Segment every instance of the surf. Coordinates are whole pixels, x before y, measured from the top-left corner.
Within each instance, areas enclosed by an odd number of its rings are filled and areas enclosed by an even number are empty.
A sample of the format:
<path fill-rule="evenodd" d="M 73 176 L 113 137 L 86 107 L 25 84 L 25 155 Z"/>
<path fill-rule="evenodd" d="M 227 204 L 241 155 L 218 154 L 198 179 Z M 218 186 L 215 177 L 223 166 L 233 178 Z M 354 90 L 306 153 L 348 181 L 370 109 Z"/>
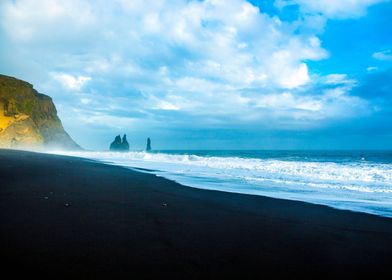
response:
<path fill-rule="evenodd" d="M 263 157 L 256 153 L 242 153 L 228 151 L 224 154 L 212 151 L 195 153 L 163 152 L 150 153 L 139 151 L 133 151 L 124 153 L 108 152 L 57 152 L 56 153 L 99 160 L 108 164 L 118 165 L 130 168 L 139 168 L 148 169 L 152 173 L 175 181 L 183 185 L 199 188 L 256 195 L 263 195 L 278 198 L 296 200 L 325 205 L 340 209 L 364 212 L 383 216 L 392 217 L 392 164 L 384 160 L 368 161 L 359 155 L 337 159 L 328 155 L 319 155 L 311 157 L 302 155 L 276 156 L 276 154 Z"/>

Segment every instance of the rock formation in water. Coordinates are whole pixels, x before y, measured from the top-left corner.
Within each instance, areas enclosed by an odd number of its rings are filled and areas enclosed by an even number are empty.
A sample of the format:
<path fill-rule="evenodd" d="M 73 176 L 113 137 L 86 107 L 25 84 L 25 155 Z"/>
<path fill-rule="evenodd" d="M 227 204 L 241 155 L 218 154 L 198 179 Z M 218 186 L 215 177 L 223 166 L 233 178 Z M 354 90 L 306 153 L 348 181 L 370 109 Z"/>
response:
<path fill-rule="evenodd" d="M 39 93 L 34 89 L 32 85 L 24 81 L 11 77 L 0 75 L 0 148 L 52 148 L 78 150 L 81 149 L 71 138 L 64 129 L 60 120 L 57 115 L 57 112 L 52 100 L 49 96 Z"/>
<path fill-rule="evenodd" d="M 113 151 L 129 151 L 129 144 L 126 137 L 126 135 L 125 133 L 123 137 L 122 140 L 120 135 L 116 136 L 114 140 L 110 145 L 110 150 Z"/>
<path fill-rule="evenodd" d="M 121 140 L 121 136 L 119 135 L 117 136 L 116 136 L 114 140 L 110 145 L 110 150 L 112 151 L 116 151 L 121 150 L 121 144 L 122 146 Z"/>
<path fill-rule="evenodd" d="M 124 151 L 129 151 L 129 144 L 126 137 L 126 134 L 124 134 L 122 140 L 122 147 Z"/>
<path fill-rule="evenodd" d="M 150 138 L 147 138 L 146 150 L 147 152 L 151 151 L 151 142 Z"/>

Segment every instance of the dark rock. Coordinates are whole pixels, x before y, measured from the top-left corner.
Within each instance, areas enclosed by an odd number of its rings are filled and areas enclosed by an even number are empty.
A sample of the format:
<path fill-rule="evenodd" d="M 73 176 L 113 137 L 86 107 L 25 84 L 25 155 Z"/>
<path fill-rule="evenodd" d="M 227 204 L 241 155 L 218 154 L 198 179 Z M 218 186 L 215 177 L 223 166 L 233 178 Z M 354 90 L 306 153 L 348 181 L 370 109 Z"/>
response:
<path fill-rule="evenodd" d="M 118 137 L 117 135 L 112 143 L 111 142 L 110 149 L 112 151 L 117 151 L 121 150 L 121 146 L 122 144 L 120 135 L 118 135 Z"/>
<path fill-rule="evenodd" d="M 122 139 L 122 149 L 125 151 L 129 151 L 129 144 L 126 137 L 126 135 L 125 133 Z"/>
<path fill-rule="evenodd" d="M 60 119 L 58 118 L 56 109 L 52 99 L 48 96 L 37 92 L 32 85 L 24 81 L 11 77 L 0 75 L 0 148 L 54 148 L 75 150 L 79 150 L 82 148 L 74 142 L 64 129 Z"/>
<path fill-rule="evenodd" d="M 151 151 L 151 142 L 150 138 L 147 138 L 146 152 L 147 151 Z"/>
<path fill-rule="evenodd" d="M 116 136 L 114 141 L 111 143 L 110 148 L 111 151 L 129 151 L 129 144 L 127 140 L 125 133 L 123 137 L 122 140 L 120 135 Z"/>

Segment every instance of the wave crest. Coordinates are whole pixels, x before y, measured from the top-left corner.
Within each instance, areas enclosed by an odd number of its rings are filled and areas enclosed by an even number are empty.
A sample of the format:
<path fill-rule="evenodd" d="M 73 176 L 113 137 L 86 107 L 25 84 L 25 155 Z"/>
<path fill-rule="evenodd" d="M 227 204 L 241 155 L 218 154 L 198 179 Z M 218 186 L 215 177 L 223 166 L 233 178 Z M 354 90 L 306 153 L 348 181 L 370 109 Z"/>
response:
<path fill-rule="evenodd" d="M 191 154 L 178 154 L 135 152 L 122 153 L 104 152 L 84 152 L 68 153 L 60 152 L 62 154 L 99 160 L 108 163 L 133 168 L 141 168 L 154 170 L 156 174 L 176 181 L 185 185 L 202 188 L 251 194 L 265 195 L 280 198 L 285 198 L 330 205 L 334 207 L 357 210 L 389 216 L 392 216 L 392 164 L 384 163 L 374 163 L 365 161 L 339 162 L 326 162 L 299 160 L 287 160 L 214 156 L 203 156 Z"/>

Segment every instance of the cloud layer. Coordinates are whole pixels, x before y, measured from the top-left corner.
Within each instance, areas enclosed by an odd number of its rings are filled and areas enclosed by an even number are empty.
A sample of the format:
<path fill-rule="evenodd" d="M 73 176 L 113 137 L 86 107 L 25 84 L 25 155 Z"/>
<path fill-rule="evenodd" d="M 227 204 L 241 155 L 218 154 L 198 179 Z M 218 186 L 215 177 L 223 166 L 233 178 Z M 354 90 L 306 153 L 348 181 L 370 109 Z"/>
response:
<path fill-rule="evenodd" d="M 318 1 L 310 0 L 276 0 L 275 5 L 280 8 L 292 5 L 298 5 L 303 13 L 314 14 L 320 14 L 329 18 L 339 19 L 352 18 L 356 18 L 364 15 L 367 11 L 368 7 L 375 4 L 385 2 L 389 0 L 316 0 Z"/>
<path fill-rule="evenodd" d="M 52 95 L 58 101 L 60 114 L 71 130 L 83 124 L 112 131 L 123 130 L 186 128 L 227 128 L 234 129 L 249 125 L 257 128 L 304 129 L 318 127 L 332 120 L 349 118 L 370 113 L 373 109 L 366 100 L 350 93 L 357 83 L 343 73 L 312 73 L 308 62 L 327 59 L 330 54 L 323 47 L 319 34 L 327 18 L 349 18 L 362 16 L 369 6 L 380 1 L 310 1 L 304 0 L 276 1 L 275 5 L 283 9 L 289 5 L 297 5 L 301 13 L 295 21 L 285 21 L 276 15 L 268 14 L 256 6 L 244 0 L 169 1 L 161 0 L 128 1 L 46 0 L 20 0 L 16 1 L 3 1 L 0 5 L 1 40 L 8 43 L 1 48 L 0 59 L 10 73 L 35 81 L 45 93 Z M 389 56 L 388 51 L 373 54 L 378 60 Z M 312 22 L 318 28 L 309 28 Z"/>

